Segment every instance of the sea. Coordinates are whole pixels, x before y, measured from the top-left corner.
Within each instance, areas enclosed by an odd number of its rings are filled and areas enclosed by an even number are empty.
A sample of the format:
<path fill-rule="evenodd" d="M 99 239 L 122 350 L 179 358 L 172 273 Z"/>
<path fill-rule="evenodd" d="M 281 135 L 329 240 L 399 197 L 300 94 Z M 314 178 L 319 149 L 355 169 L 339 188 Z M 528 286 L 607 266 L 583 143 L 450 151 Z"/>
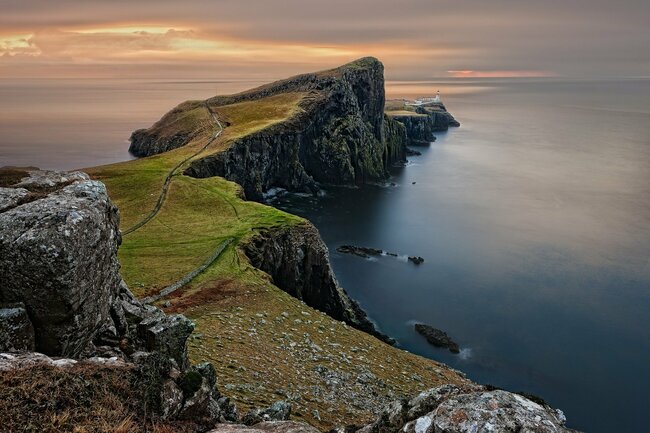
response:
<path fill-rule="evenodd" d="M 388 98 L 432 96 L 438 89 L 447 108 L 462 125 L 436 134 L 436 142 L 415 148 L 422 155 L 409 157 L 406 165 L 392 168 L 392 178 L 384 183 L 353 188 L 325 187 L 322 197 L 280 193 L 271 204 L 309 219 L 319 230 L 330 251 L 331 262 L 340 284 L 357 300 L 381 330 L 396 339 L 400 348 L 456 367 L 476 382 L 533 394 L 565 412 L 570 427 L 594 433 L 645 433 L 650 396 L 650 79 L 448 79 L 414 82 L 387 81 Z M 250 81 L 70 80 L 0 80 L 0 165 L 31 166 L 52 169 L 82 168 L 130 159 L 127 149 L 130 131 L 148 126 L 179 102 L 247 89 L 262 83 Z M 414 323 L 425 323 L 447 332 L 462 347 L 459 355 L 430 345 L 414 331 Z M 345 244 L 378 248 L 398 255 L 364 258 L 338 253 L 336 248 Z M 421 256 L 425 261 L 417 266 L 406 257 Z"/>

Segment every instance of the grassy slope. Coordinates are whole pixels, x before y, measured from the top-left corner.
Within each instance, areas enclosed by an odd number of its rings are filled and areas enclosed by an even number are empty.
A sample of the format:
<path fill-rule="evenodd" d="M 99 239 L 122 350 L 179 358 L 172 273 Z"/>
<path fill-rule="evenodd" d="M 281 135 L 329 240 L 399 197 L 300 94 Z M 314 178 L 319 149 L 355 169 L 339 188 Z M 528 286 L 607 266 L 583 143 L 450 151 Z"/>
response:
<path fill-rule="evenodd" d="M 265 406 L 279 399 L 293 400 L 296 418 L 303 419 L 322 427 L 369 420 L 374 407 L 372 398 L 364 400 L 363 395 L 409 395 L 436 384 L 463 381 L 454 372 L 436 363 L 390 347 L 364 333 L 352 329 L 306 306 L 274 286 L 265 274 L 253 268 L 237 247 L 260 229 L 306 223 L 302 219 L 267 206 L 240 199 L 240 186 L 221 178 L 197 179 L 177 174 L 172 181 L 167 199 L 158 215 L 144 227 L 124 237 L 119 253 L 123 277 L 138 296 L 148 295 L 177 280 L 204 261 L 224 239 L 236 239 L 211 267 L 189 284 L 168 297 L 167 311 L 182 312 L 195 321 L 197 328 L 189 346 L 192 361 L 212 361 L 217 369 L 221 390 L 234 398 L 241 410 L 254 406 Z M 175 113 L 186 128 L 194 122 L 200 131 L 187 146 L 163 154 L 128 162 L 88 169 L 90 174 L 106 183 L 109 193 L 120 209 L 123 229 L 128 228 L 145 216 L 155 204 L 165 176 L 176 163 L 201 148 L 215 133 L 214 125 L 205 125 L 209 120 L 206 108 L 197 111 L 195 104 L 190 104 L 191 115 Z M 225 106 L 211 106 L 221 121 L 230 124 L 221 135 L 203 154 L 221 151 L 234 139 L 282 121 L 297 113 L 304 94 L 289 93 Z M 327 384 L 323 368 L 339 372 L 346 378 L 341 386 Z M 356 379 L 368 373 L 377 377 L 369 382 Z"/>

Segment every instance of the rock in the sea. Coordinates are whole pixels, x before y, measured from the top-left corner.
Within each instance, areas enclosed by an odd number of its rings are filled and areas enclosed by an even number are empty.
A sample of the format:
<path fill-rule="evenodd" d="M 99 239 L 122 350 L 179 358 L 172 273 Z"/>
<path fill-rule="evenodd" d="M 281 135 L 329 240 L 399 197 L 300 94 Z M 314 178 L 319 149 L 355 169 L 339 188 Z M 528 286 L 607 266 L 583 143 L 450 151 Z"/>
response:
<path fill-rule="evenodd" d="M 409 256 L 408 259 L 411 262 L 417 265 L 423 264 L 424 260 L 422 257 L 418 256 Z"/>
<path fill-rule="evenodd" d="M 208 433 L 319 433 L 319 430 L 307 424 L 301 422 L 287 421 L 271 421 L 267 422 L 264 422 L 251 426 L 236 424 L 220 424 Z"/>
<path fill-rule="evenodd" d="M 483 432 L 504 433 L 519 432 L 542 433 L 569 433 L 574 431 L 565 427 L 566 419 L 561 411 L 540 405 L 519 395 L 500 390 L 488 391 L 479 386 L 459 387 L 452 385 L 446 385 L 423 392 L 409 401 L 399 400 L 393 403 L 381 412 L 376 421 L 358 430 L 357 433 L 474 433 Z"/>
<path fill-rule="evenodd" d="M 356 255 L 360 257 L 367 258 L 371 256 L 376 256 L 380 255 L 385 252 L 383 250 L 367 247 L 362 247 L 351 245 L 344 245 L 337 247 L 337 251 L 341 253 L 347 254 L 351 254 Z"/>
<path fill-rule="evenodd" d="M 35 346 L 34 333 L 34 329 L 25 309 L 24 304 L 20 304 L 8 305 L 0 309 L 0 352 L 33 351 Z"/>
<path fill-rule="evenodd" d="M 95 333 L 106 320 L 121 280 L 116 253 L 120 240 L 118 211 L 109 198 L 104 185 L 79 172 L 72 173 L 33 171 L 30 176 L 13 187 L 27 189 L 34 195 L 33 200 L 8 209 L 0 213 L 0 272 L 4 276 L 0 289 L 0 304 L 22 302 L 34 328 L 36 350 L 46 354 L 73 357 L 78 356 L 90 342 Z"/>
<path fill-rule="evenodd" d="M 417 332 L 425 337 L 429 343 L 437 347 L 442 347 L 447 348 L 453 353 L 459 353 L 460 349 L 457 343 L 456 343 L 443 331 L 432 327 L 428 325 L 418 323 L 413 326 Z"/>

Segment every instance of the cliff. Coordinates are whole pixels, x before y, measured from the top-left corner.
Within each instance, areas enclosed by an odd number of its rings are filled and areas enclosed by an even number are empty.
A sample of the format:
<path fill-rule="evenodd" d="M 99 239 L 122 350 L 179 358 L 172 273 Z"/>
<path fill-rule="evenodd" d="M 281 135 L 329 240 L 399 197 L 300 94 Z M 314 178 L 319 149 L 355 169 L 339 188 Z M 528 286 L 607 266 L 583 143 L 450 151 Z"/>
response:
<path fill-rule="evenodd" d="M 261 200 L 263 192 L 273 187 L 281 187 L 293 191 L 316 192 L 320 183 L 349 185 L 385 179 L 392 164 L 405 161 L 405 143 L 394 135 L 387 139 L 386 130 L 394 129 L 384 115 L 384 88 L 383 65 L 375 58 L 364 58 L 332 70 L 296 76 L 232 96 L 217 96 L 204 102 L 219 115 L 220 108 L 290 93 L 301 95 L 295 115 L 287 120 L 232 140 L 224 150 L 194 160 L 185 171 L 186 176 L 201 177 L 221 176 L 241 184 L 248 199 Z M 174 109 L 149 129 L 135 131 L 131 138 L 131 152 L 138 156 L 148 156 L 187 144 L 197 134 L 202 132 L 201 128 L 187 128 L 199 103 L 187 102 Z"/>
<path fill-rule="evenodd" d="M 393 340 L 378 332 L 365 313 L 355 301 L 349 298 L 344 289 L 339 286 L 330 266 L 328 250 L 314 225 L 307 224 L 266 230 L 256 235 L 243 248 L 252 265 L 270 275 L 274 284 L 296 298 L 336 319 L 347 323 L 356 328 L 376 336 L 386 342 L 393 343 Z"/>
<path fill-rule="evenodd" d="M 387 102 L 386 110 L 386 114 L 389 118 L 399 122 L 405 126 L 408 144 L 413 145 L 427 145 L 435 140 L 434 132 L 446 131 L 451 127 L 459 127 L 460 123 L 447 110 L 443 103 L 433 103 L 428 105 L 415 107 L 405 105 L 404 101 L 400 100 L 392 100 Z"/>

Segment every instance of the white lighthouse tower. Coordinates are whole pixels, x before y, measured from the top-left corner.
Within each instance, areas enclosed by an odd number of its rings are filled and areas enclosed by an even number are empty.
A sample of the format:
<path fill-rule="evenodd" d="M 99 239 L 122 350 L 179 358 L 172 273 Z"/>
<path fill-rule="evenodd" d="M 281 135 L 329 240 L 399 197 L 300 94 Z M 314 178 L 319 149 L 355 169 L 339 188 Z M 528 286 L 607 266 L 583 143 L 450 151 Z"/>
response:
<path fill-rule="evenodd" d="M 432 100 L 433 103 L 441 103 L 440 92 L 439 90 L 438 90 L 435 97 Z"/>

